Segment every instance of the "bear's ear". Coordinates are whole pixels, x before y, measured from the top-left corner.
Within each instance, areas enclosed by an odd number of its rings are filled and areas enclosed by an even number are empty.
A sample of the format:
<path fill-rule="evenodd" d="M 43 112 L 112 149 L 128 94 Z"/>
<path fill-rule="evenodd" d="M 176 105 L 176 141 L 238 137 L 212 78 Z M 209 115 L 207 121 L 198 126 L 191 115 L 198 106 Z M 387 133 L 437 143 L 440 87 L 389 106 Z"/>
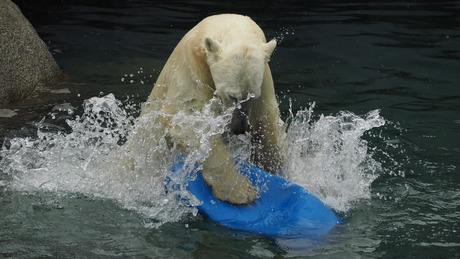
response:
<path fill-rule="evenodd" d="M 268 62 L 268 60 L 270 56 L 273 52 L 277 44 L 276 40 L 274 39 L 266 43 L 265 42 L 262 46 L 262 49 L 266 55 Z"/>
<path fill-rule="evenodd" d="M 208 53 L 211 53 L 215 55 L 219 55 L 220 51 L 221 51 L 221 47 L 219 42 L 212 39 L 208 37 L 207 36 L 204 40 L 204 44 L 206 49 Z"/>

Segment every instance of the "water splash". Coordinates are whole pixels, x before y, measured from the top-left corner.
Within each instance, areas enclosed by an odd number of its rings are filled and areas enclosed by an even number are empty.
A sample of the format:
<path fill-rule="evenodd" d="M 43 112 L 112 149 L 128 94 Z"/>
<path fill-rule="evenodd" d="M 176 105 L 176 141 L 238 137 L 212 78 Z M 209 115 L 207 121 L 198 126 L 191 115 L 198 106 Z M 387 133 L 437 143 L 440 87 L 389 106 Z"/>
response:
<path fill-rule="evenodd" d="M 177 196 L 185 197 L 190 196 L 185 190 L 165 193 L 164 178 L 179 152 L 177 148 L 168 146 L 166 139 L 166 131 L 158 124 L 153 123 L 157 117 L 165 115 L 158 112 L 153 112 L 139 118 L 133 116 L 139 108 L 134 105 L 125 106 L 111 94 L 106 96 L 90 98 L 84 102 L 82 115 L 66 120 L 70 133 L 50 130 L 48 120 L 59 121 L 59 115 L 54 111 L 37 125 L 37 137 L 17 138 L 6 140 L 0 152 L 0 168 L 2 184 L 16 190 L 33 193 L 40 192 L 51 192 L 63 195 L 70 194 L 81 194 L 90 198 L 113 199 L 123 207 L 138 212 L 153 220 L 149 224 L 154 227 L 170 221 L 177 221 L 189 214 L 196 215 L 197 211 L 178 200 Z M 197 132 L 189 140 L 198 139 L 202 147 L 187 155 L 185 159 L 187 165 L 191 166 L 205 158 L 209 149 L 208 137 L 222 132 L 229 121 L 231 112 L 223 116 L 214 117 L 212 113 L 212 102 L 201 111 L 190 114 L 179 113 L 171 118 L 171 124 L 194 128 Z M 193 196 L 186 199 L 193 201 Z"/>
<path fill-rule="evenodd" d="M 222 133 L 230 122 L 232 111 L 230 110 L 219 116 L 214 115 L 213 107 L 219 100 L 213 100 L 202 111 L 190 114 L 180 113 L 173 116 L 154 112 L 135 118 L 140 106 L 132 104 L 124 104 L 111 94 L 106 96 L 90 98 L 83 103 L 83 115 L 75 115 L 73 110 L 64 116 L 75 118 L 65 120 L 70 130 L 49 130 L 47 120 L 58 121 L 60 116 L 54 110 L 51 116 L 38 123 L 37 137 L 7 139 L 0 152 L 0 181 L 2 186 L 16 190 L 35 193 L 50 192 L 62 195 L 77 194 L 92 198 L 112 199 L 127 209 L 139 212 L 149 219 L 148 227 L 156 227 L 168 222 L 176 222 L 188 215 L 197 215 L 197 210 L 188 206 L 196 202 L 184 188 L 166 193 L 164 179 L 179 152 L 179 148 L 168 144 L 166 130 L 157 121 L 160 116 L 170 116 L 170 124 L 194 129 L 188 145 L 199 147 L 185 157 L 185 164 L 190 168 L 207 157 L 209 149 L 209 138 L 213 135 Z M 370 197 L 370 185 L 375 178 L 380 166 L 372 157 L 368 144 L 362 137 L 365 132 L 385 123 L 376 109 L 361 117 L 349 112 L 342 112 L 335 116 L 320 116 L 316 122 L 312 120 L 313 107 L 291 116 L 287 133 L 286 150 L 286 175 L 295 182 L 309 189 L 335 210 L 347 211 L 355 200 Z M 246 161 L 250 159 L 250 135 L 238 135 L 231 138 L 231 148 L 238 159 Z M 184 177 L 185 173 L 174 176 Z M 187 199 L 177 199 L 178 195 Z"/>
<path fill-rule="evenodd" d="M 370 185 L 377 177 L 377 173 L 382 170 L 380 163 L 373 158 L 373 153 L 367 141 L 362 138 L 368 130 L 385 125 L 385 121 L 379 114 L 379 110 L 374 110 L 363 116 L 359 116 L 351 112 L 343 111 L 334 116 L 327 116 L 321 115 L 317 121 L 312 121 L 314 103 L 308 109 L 299 111 L 296 115 L 291 114 L 290 118 L 291 122 L 288 130 L 285 150 L 287 159 L 286 164 L 286 171 L 290 179 L 306 188 L 328 205 L 338 211 L 346 211 L 350 209 L 352 202 L 364 198 L 370 198 Z"/>

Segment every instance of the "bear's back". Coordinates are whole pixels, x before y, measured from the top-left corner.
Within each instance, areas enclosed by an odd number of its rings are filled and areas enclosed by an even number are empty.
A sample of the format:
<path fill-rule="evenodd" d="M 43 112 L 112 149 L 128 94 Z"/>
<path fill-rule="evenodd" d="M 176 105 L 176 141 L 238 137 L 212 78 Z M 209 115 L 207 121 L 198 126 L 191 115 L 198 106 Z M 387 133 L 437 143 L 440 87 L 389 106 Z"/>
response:
<path fill-rule="evenodd" d="M 200 42 L 206 37 L 210 37 L 220 42 L 223 47 L 234 42 L 243 41 L 247 43 L 255 42 L 256 43 L 266 42 L 264 34 L 261 28 L 250 18 L 246 16 L 234 14 L 221 14 L 208 17 L 204 19 L 188 32 L 188 33 L 183 37 L 193 39 L 194 44 Z"/>

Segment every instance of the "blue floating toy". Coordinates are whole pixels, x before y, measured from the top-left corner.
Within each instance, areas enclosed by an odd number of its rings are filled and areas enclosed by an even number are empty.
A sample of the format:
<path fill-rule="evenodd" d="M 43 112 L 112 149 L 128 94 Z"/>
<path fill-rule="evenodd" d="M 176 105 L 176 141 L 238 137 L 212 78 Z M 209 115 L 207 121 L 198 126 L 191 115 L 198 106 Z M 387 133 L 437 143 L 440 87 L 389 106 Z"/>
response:
<path fill-rule="evenodd" d="M 272 236 L 295 237 L 309 237 L 314 238 L 326 234 L 337 225 L 341 223 L 340 219 L 321 201 L 302 187 L 247 163 L 239 163 L 239 172 L 246 176 L 259 191 L 259 196 L 254 202 L 247 205 L 235 205 L 219 200 L 213 196 L 211 189 L 204 181 L 200 171 L 196 172 L 196 178 L 188 181 L 181 183 L 175 183 L 177 189 L 177 184 L 186 184 L 186 189 L 202 203 L 196 207 L 200 212 L 214 221 L 226 227 L 241 230 Z M 173 166 L 171 172 L 176 173 L 184 168 L 184 164 L 181 160 Z M 191 171 L 189 176 L 194 175 Z"/>

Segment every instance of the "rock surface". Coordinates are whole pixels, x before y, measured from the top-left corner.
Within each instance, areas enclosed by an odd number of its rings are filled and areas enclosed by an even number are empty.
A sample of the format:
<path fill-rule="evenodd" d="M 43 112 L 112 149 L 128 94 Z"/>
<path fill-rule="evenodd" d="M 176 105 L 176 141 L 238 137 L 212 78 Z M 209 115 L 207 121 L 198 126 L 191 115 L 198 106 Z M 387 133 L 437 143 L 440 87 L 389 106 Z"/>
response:
<path fill-rule="evenodd" d="M 40 83 L 48 83 L 56 81 L 63 76 L 62 72 L 49 51 L 45 43 L 41 40 L 33 27 L 23 15 L 19 8 L 9 0 L 0 0 L 0 106 L 20 100 L 28 96 L 36 87 Z"/>

